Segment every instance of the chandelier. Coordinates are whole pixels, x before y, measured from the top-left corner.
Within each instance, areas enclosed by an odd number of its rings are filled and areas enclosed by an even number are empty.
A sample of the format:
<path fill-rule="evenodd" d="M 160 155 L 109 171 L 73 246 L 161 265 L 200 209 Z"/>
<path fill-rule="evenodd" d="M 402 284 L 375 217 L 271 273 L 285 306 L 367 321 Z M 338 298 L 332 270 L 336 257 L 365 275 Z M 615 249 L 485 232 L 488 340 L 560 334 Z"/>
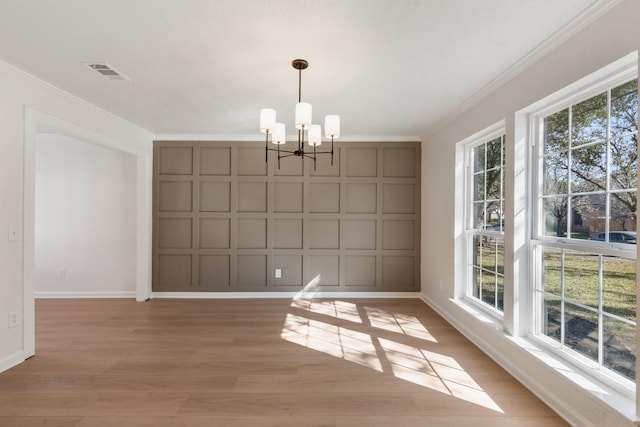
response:
<path fill-rule="evenodd" d="M 298 71 L 298 102 L 295 109 L 295 126 L 297 130 L 297 150 L 284 149 L 279 146 L 286 144 L 285 124 L 276 122 L 276 110 L 269 108 L 263 108 L 260 112 L 260 131 L 266 134 L 265 141 L 265 161 L 268 162 L 268 151 L 277 151 L 278 169 L 280 169 L 280 160 L 287 157 L 296 156 L 302 159 L 309 158 L 313 160 L 315 171 L 317 156 L 321 154 L 331 154 L 331 165 L 333 165 L 333 157 L 334 151 L 333 146 L 334 140 L 340 136 L 340 119 L 338 115 L 326 115 L 325 120 L 325 137 L 331 140 L 331 151 L 321 151 L 316 148 L 322 144 L 321 128 L 320 124 L 312 124 L 312 105 L 301 101 L 301 72 L 308 67 L 308 62 L 303 59 L 294 59 L 291 66 Z M 307 132 L 307 144 L 312 150 L 305 151 L 305 132 Z M 271 142 L 278 148 L 269 148 L 269 139 L 271 135 Z"/>

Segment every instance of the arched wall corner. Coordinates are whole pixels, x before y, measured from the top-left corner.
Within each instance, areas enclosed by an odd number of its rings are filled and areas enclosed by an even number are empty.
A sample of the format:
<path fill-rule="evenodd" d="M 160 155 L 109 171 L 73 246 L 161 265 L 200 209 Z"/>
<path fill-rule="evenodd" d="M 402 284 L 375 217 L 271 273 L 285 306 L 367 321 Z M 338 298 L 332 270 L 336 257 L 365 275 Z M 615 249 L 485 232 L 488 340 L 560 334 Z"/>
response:
<path fill-rule="evenodd" d="M 24 113 L 24 186 L 23 231 L 24 242 L 23 251 L 23 303 L 24 325 L 24 346 L 25 356 L 29 357 L 35 354 L 35 278 L 35 176 L 36 170 L 35 159 L 37 134 L 42 133 L 56 133 L 136 156 L 136 192 L 137 196 L 136 215 L 136 300 L 143 301 L 151 298 L 151 257 L 152 167 L 152 147 L 147 150 L 125 144 L 90 130 L 25 106 Z"/>

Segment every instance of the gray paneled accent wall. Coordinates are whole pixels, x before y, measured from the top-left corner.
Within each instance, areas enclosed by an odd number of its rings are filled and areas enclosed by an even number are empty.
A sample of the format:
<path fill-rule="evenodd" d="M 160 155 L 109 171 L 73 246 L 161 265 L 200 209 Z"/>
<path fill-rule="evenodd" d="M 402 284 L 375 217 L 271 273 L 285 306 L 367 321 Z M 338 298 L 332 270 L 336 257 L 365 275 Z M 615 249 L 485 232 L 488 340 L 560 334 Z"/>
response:
<path fill-rule="evenodd" d="M 328 155 L 319 156 L 316 171 L 311 160 L 295 157 L 282 159 L 278 170 L 275 152 L 269 152 L 269 164 L 265 162 L 264 144 L 259 142 L 156 141 L 154 145 L 153 214 L 153 292 L 334 291 L 419 291 L 420 181 L 420 143 L 393 142 L 383 143 L 348 142 L 337 144 L 333 166 Z M 275 269 L 282 269 L 282 277 L 276 278 Z"/>

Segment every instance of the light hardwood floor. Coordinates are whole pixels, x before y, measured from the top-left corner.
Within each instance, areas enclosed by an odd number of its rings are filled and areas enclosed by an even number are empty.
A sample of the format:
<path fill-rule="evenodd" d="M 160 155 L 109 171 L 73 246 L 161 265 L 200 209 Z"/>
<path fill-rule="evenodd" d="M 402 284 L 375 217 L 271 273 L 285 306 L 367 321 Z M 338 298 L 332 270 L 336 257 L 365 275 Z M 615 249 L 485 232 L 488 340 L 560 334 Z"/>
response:
<path fill-rule="evenodd" d="M 419 299 L 246 300 L 154 300 L 142 303 L 123 299 L 36 300 L 36 356 L 0 375 L 0 426 L 108 427 L 135 426 L 199 427 L 210 426 L 373 427 L 380 426 L 521 426 L 534 427 L 566 425 L 558 416 L 445 322 Z"/>

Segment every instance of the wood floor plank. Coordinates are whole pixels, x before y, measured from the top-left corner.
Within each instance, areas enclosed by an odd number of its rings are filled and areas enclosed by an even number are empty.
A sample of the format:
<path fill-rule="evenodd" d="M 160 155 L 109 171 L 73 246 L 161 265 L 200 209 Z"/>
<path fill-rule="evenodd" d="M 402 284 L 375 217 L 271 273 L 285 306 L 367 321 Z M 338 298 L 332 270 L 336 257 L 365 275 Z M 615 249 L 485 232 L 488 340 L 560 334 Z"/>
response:
<path fill-rule="evenodd" d="M 268 416 L 263 414 L 255 416 L 237 416 L 233 417 L 219 416 L 195 416 L 159 417 L 150 416 L 144 417 L 85 417 L 76 427 L 201 427 L 336 427 L 335 417 L 329 416 L 310 417 L 306 416 Z"/>
<path fill-rule="evenodd" d="M 0 426 L 5 427 L 78 427 L 83 420 L 83 417 L 37 417 L 33 416 L 15 417 L 11 417 L 0 415 Z"/>
<path fill-rule="evenodd" d="M 36 300 L 36 356 L 0 375 L 0 427 L 109 427 L 113 426 L 232 427 L 349 427 L 404 426 L 556 427 L 566 425 L 564 421 L 418 299 L 342 299 L 154 300 L 143 303 L 119 299 L 50 300 Z"/>
<path fill-rule="evenodd" d="M 47 417 L 113 415 L 121 415 L 134 416 L 140 413 L 145 413 L 159 415 L 176 415 L 189 396 L 185 393 L 139 392 L 117 392 L 113 393 L 98 391 L 90 393 L 81 392 L 47 393 L 4 393 L 0 402 L 0 414 L 8 416 L 38 416 Z"/>
<path fill-rule="evenodd" d="M 479 417 L 472 415 L 458 415 L 454 416 L 366 416 L 362 417 L 344 416 L 338 416 L 336 420 L 336 427 L 387 427 L 391 426 L 414 427 L 432 427 L 437 426 L 458 427 L 563 427 L 567 425 L 564 421 L 555 416 L 547 417 Z"/>

